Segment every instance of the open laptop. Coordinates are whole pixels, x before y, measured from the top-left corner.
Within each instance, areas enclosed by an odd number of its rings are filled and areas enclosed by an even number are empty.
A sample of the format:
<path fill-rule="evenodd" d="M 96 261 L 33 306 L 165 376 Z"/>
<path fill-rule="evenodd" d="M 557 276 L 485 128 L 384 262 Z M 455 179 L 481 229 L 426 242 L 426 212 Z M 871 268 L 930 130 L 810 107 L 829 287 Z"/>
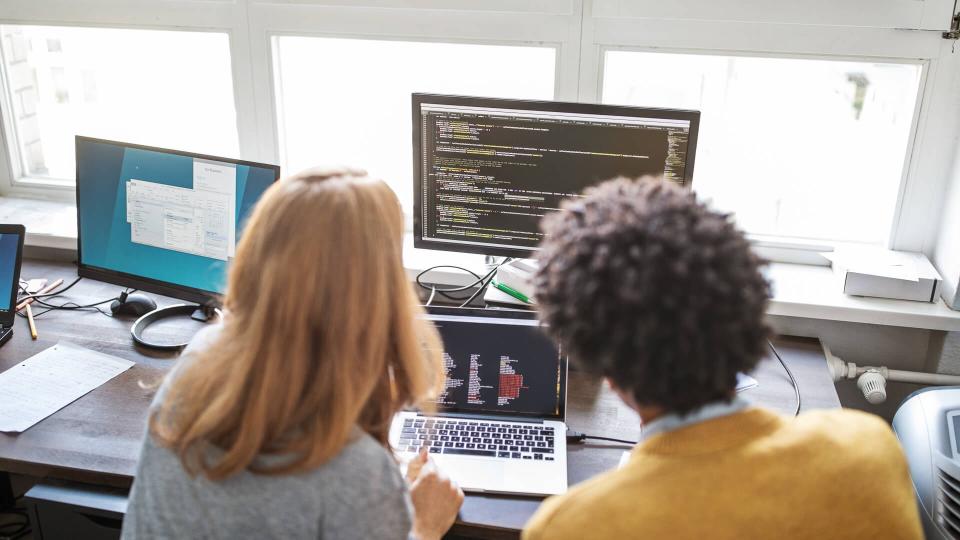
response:
<path fill-rule="evenodd" d="M 446 375 L 445 388 L 438 400 L 436 413 L 400 412 L 394 420 L 390 432 L 390 443 L 403 458 L 409 459 L 424 446 L 428 448 L 431 458 L 466 491 L 535 495 L 560 494 L 567 490 L 566 427 L 564 423 L 566 401 L 567 357 L 542 331 L 533 313 L 506 311 L 432 308 L 427 316 L 436 326 L 443 340 Z"/>
<path fill-rule="evenodd" d="M 25 229 L 23 225 L 13 224 L 0 224 L 0 344 L 4 343 L 10 339 L 14 322 L 16 318 L 16 305 L 20 284 L 19 280 L 20 276 Z"/>

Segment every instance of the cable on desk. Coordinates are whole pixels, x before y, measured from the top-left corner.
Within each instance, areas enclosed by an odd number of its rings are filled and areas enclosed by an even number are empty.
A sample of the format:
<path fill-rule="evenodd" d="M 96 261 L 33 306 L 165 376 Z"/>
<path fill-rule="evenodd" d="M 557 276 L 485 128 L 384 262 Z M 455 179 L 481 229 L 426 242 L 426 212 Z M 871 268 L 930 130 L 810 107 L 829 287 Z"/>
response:
<path fill-rule="evenodd" d="M 508 257 L 505 258 L 484 276 L 485 281 L 483 281 L 477 291 L 460 305 L 461 308 L 466 307 L 477 297 L 485 291 L 491 283 L 500 267 L 514 259 Z"/>
<path fill-rule="evenodd" d="M 445 297 L 455 300 L 462 300 L 463 298 L 448 295 L 452 292 L 460 292 L 468 290 L 481 283 L 484 278 L 472 271 L 463 267 L 452 265 L 438 265 L 428 268 L 422 271 L 416 276 L 415 281 L 418 286 L 426 290 L 435 291 Z M 434 285 L 427 285 L 422 281 L 422 277 L 426 274 L 441 268 L 449 268 L 464 272 L 474 277 L 474 281 L 467 285 L 449 288 L 438 288 Z"/>
<path fill-rule="evenodd" d="M 568 444 L 576 444 L 583 443 L 586 439 L 599 440 L 610 442 L 620 443 L 633 446 L 637 444 L 637 441 L 632 441 L 621 439 L 599 436 L 590 435 L 568 428 L 566 438 Z"/>
<path fill-rule="evenodd" d="M 797 382 L 792 372 L 779 354 L 777 350 L 770 340 L 768 340 L 768 345 L 786 372 L 791 382 L 795 393 L 796 405 L 794 416 L 798 416 L 801 409 L 801 396 Z"/>
<path fill-rule="evenodd" d="M 47 309 L 38 311 L 33 314 L 35 318 L 47 313 L 58 310 L 79 311 L 83 310 L 96 311 L 111 318 L 113 316 L 102 309 L 98 306 L 114 301 L 118 297 L 113 297 L 105 300 L 83 305 L 70 301 L 60 304 L 52 304 L 40 298 L 50 298 L 61 295 L 79 282 L 82 278 L 77 278 L 73 282 L 57 291 L 53 291 L 49 293 L 41 295 L 27 295 L 18 299 L 18 303 L 30 298 L 34 298 L 34 303 Z M 135 289 L 126 289 L 127 294 L 137 291 Z M 20 317 L 26 317 L 25 313 L 17 312 Z"/>
<path fill-rule="evenodd" d="M 17 302 L 19 303 L 31 298 L 37 299 L 42 298 L 57 296 L 62 294 L 76 285 L 82 278 L 78 276 L 74 281 L 58 290 L 43 294 L 29 294 L 18 298 Z M 22 283 L 20 286 L 21 290 L 23 289 Z"/>
<path fill-rule="evenodd" d="M 454 265 L 437 265 L 426 269 L 417 274 L 415 280 L 416 284 L 423 289 L 431 291 L 431 295 L 426 304 L 431 305 L 436 293 L 449 299 L 462 302 L 459 307 L 465 307 L 486 290 L 500 266 L 512 260 L 512 258 L 506 258 L 482 276 L 466 268 Z M 444 288 L 439 288 L 434 285 L 428 285 L 422 281 L 422 277 L 426 274 L 441 268 L 448 268 L 458 270 L 473 276 L 474 281 L 466 285 L 456 287 Z M 473 294 L 468 297 L 461 297 L 455 296 L 449 293 L 462 292 L 472 289 L 478 286 L 480 287 Z"/>
<path fill-rule="evenodd" d="M 0 511 L 0 515 L 9 516 L 19 516 L 24 519 L 14 521 L 0 525 L 0 537 L 7 539 L 14 540 L 24 537 L 31 532 L 29 517 L 25 509 L 18 507 L 9 508 Z"/>

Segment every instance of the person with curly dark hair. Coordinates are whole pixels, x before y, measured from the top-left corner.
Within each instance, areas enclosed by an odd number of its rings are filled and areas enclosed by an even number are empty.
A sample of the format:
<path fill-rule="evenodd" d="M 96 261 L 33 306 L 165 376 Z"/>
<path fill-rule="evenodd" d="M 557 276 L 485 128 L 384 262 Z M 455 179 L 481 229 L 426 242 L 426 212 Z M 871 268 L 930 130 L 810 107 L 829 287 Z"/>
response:
<path fill-rule="evenodd" d="M 573 487 L 567 494 L 547 500 L 525 529 L 524 540 L 583 538 L 923 538 L 905 458 L 890 428 L 878 417 L 855 411 L 815 411 L 792 419 L 753 405 L 736 394 L 737 374 L 751 371 L 765 355 L 770 330 L 764 320 L 770 289 L 760 270 L 763 265 L 729 215 L 710 210 L 689 191 L 658 179 L 614 179 L 590 189 L 544 219 L 535 296 L 548 332 L 565 347 L 578 367 L 598 373 L 641 418 L 641 439 L 625 466 Z"/>

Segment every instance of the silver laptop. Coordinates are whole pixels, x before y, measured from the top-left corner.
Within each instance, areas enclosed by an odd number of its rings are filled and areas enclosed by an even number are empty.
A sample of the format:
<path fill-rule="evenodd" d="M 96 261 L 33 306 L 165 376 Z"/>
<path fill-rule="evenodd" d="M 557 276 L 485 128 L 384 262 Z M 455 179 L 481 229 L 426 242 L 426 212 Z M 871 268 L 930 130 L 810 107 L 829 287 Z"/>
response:
<path fill-rule="evenodd" d="M 498 312 L 494 310 L 432 309 L 427 316 L 436 326 L 443 340 L 445 350 L 443 355 L 447 376 L 444 390 L 437 401 L 436 413 L 400 412 L 394 420 L 390 432 L 390 443 L 399 453 L 402 461 L 407 461 L 426 446 L 432 459 L 466 491 L 534 495 L 562 494 L 567 488 L 565 405 L 568 360 L 558 346 L 545 336 L 532 314 L 521 312 Z"/>

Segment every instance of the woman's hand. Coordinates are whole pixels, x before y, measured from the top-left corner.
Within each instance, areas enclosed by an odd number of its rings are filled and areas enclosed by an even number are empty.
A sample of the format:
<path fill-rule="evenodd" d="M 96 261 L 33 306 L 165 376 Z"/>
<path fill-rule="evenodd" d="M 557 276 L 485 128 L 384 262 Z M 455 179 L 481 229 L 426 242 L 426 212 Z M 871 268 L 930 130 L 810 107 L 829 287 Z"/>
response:
<path fill-rule="evenodd" d="M 464 498 L 463 491 L 450 478 L 440 471 L 429 457 L 426 449 L 421 449 L 421 453 L 409 463 L 407 470 L 407 480 L 411 483 L 410 490 L 414 510 L 413 535 L 421 540 L 439 540 L 450 528 L 455 520 Z"/>

